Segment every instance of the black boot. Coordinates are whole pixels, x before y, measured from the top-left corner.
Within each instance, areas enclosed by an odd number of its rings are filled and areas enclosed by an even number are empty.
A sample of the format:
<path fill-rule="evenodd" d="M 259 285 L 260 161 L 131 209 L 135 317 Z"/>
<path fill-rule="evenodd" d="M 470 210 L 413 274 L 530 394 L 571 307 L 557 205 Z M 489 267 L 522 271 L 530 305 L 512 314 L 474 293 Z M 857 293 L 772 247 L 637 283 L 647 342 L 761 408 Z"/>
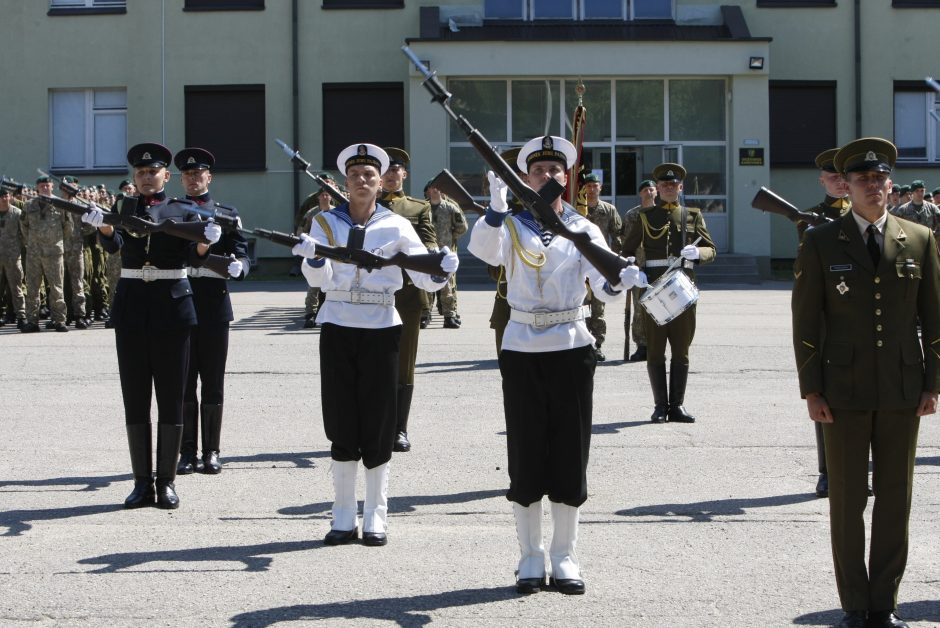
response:
<path fill-rule="evenodd" d="M 202 463 L 197 456 L 198 408 L 197 404 L 193 402 L 184 402 L 182 406 L 183 430 L 180 452 L 180 457 L 177 467 L 177 475 L 184 475 L 192 474 L 198 471 L 202 472 Z"/>
<path fill-rule="evenodd" d="M 204 466 L 203 472 L 209 474 L 217 474 L 221 472 L 222 466 L 219 460 L 220 444 L 220 436 L 222 421 L 222 404 L 201 404 L 201 413 L 203 453 L 202 458 Z"/>
<path fill-rule="evenodd" d="M 153 475 L 151 423 L 127 423 L 126 428 L 133 475 L 135 484 L 133 490 L 125 500 L 124 507 L 130 509 L 153 505 L 155 498 Z"/>
<path fill-rule="evenodd" d="M 818 422 L 814 422 L 816 439 L 818 464 L 818 470 L 819 474 L 815 492 L 816 496 L 820 498 L 827 498 L 829 493 L 828 480 L 823 429 L 822 424 Z"/>
<path fill-rule="evenodd" d="M 668 406 L 667 383 L 666 377 L 665 364 L 658 365 L 654 365 L 647 363 L 647 368 L 653 394 L 655 407 L 653 413 L 650 418 L 653 423 L 663 423 L 667 421 Z"/>
<path fill-rule="evenodd" d="M 677 363 L 673 360 L 670 365 L 669 390 L 669 412 L 668 419 L 670 422 L 689 423 L 694 423 L 696 419 L 686 411 L 683 406 L 684 398 L 688 376 L 689 366 Z"/>
<path fill-rule="evenodd" d="M 632 362 L 637 362 L 646 361 L 647 357 L 647 347 L 644 345 L 638 345 L 636 351 L 630 356 L 629 361 Z"/>
<path fill-rule="evenodd" d="M 179 507 L 179 499 L 176 493 L 174 484 L 178 458 L 183 430 L 183 426 L 170 424 L 158 423 L 156 488 L 157 506 L 163 509 L 175 509 Z"/>
<path fill-rule="evenodd" d="M 397 435 L 393 447 L 393 451 L 398 452 L 408 452 L 412 448 L 407 436 L 407 428 L 413 394 L 414 386 L 412 385 L 399 384 L 397 398 Z"/>

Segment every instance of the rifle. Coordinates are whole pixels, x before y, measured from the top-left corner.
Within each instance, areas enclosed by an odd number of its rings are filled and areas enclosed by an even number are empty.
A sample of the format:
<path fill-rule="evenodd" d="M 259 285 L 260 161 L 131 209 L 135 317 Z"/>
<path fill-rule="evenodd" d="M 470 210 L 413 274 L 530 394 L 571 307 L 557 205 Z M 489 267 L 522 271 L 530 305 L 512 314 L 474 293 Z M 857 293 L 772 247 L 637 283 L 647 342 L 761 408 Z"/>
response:
<path fill-rule="evenodd" d="M 340 205 L 348 202 L 348 198 L 337 188 L 330 183 L 325 177 L 318 173 L 314 173 L 309 170 L 310 162 L 303 159 L 298 150 L 294 150 L 284 142 L 279 139 L 274 140 L 290 158 L 292 162 L 298 170 L 301 170 L 313 179 L 320 187 L 321 191 L 326 191 Z"/>
<path fill-rule="evenodd" d="M 98 209 L 103 212 L 104 224 L 119 228 L 133 234 L 142 234 L 163 233 L 189 241 L 205 244 L 209 244 L 204 234 L 206 226 L 205 222 L 198 221 L 192 222 L 178 222 L 172 219 L 165 219 L 159 223 L 155 223 L 134 215 L 127 216 L 109 211 L 91 202 L 85 205 L 66 200 L 60 197 L 39 197 L 54 206 L 80 216 L 93 209 Z M 129 202 L 132 198 L 136 201 L 137 197 L 124 197 L 124 201 Z"/>
<path fill-rule="evenodd" d="M 228 268 L 231 263 L 236 260 L 235 255 L 224 256 L 222 255 L 210 254 L 203 263 L 203 266 L 224 277 L 229 278 Z"/>
<path fill-rule="evenodd" d="M 413 255 L 400 252 L 388 258 L 382 257 L 361 249 L 364 227 L 354 227 L 350 232 L 350 241 L 346 247 L 334 247 L 318 243 L 316 245 L 316 255 L 335 261 L 355 265 L 368 271 L 389 266 L 397 266 L 401 268 L 439 277 L 445 277 L 449 274 L 441 269 L 441 262 L 445 254 L 441 252 Z M 249 230 L 239 230 L 248 235 L 253 235 L 284 246 L 292 247 L 301 242 L 301 236 L 257 228 Z"/>
<path fill-rule="evenodd" d="M 462 115 L 455 113 L 449 104 L 451 96 L 438 79 L 407 46 L 402 46 L 402 51 L 425 78 L 423 84 L 432 97 L 432 101 L 440 104 L 451 118 L 467 136 L 468 140 L 498 177 L 504 181 L 515 197 L 553 233 L 571 241 L 584 258 L 600 272 L 612 287 L 620 283 L 619 272 L 630 264 L 626 260 L 611 251 L 592 242 L 587 232 L 571 232 L 550 205 L 566 190 L 564 186 L 552 178 L 537 192 L 523 182 L 513 168 L 507 164 L 481 133 Z"/>
<path fill-rule="evenodd" d="M 220 213 L 214 209 L 204 209 L 194 202 L 189 206 L 189 211 L 210 219 L 216 222 L 224 229 L 232 230 L 238 227 L 238 219 L 229 215 Z M 80 191 L 78 187 L 59 178 L 49 174 L 37 168 L 37 172 L 52 179 L 58 184 L 59 190 L 73 197 L 77 197 Z M 96 208 L 107 214 L 110 210 L 90 201 L 83 201 L 89 204 L 89 208 Z"/>
<path fill-rule="evenodd" d="M 433 187 L 439 190 L 455 201 L 463 211 L 467 212 L 471 211 L 481 214 L 485 214 L 486 208 L 473 200 L 472 196 L 454 176 L 449 170 L 443 169 L 427 186 Z"/>
<path fill-rule="evenodd" d="M 784 199 L 767 188 L 762 186 L 752 201 L 751 206 L 762 211 L 780 215 L 796 223 L 804 222 L 813 226 L 818 226 L 832 221 L 829 218 L 809 212 L 802 211 Z"/>

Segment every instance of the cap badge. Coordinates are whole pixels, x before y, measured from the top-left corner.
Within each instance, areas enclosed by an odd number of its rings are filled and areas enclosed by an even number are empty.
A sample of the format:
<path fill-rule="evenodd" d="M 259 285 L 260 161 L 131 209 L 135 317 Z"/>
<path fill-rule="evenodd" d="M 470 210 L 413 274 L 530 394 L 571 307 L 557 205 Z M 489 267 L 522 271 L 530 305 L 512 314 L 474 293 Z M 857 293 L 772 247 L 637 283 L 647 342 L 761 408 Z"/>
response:
<path fill-rule="evenodd" d="M 877 157 L 874 151 L 868 151 L 865 157 L 865 161 L 877 161 Z"/>
<path fill-rule="evenodd" d="M 359 145 L 357 151 L 358 155 L 361 156 L 365 156 L 368 154 L 368 150 L 366 146 L 364 145 Z"/>
<path fill-rule="evenodd" d="M 666 176 L 672 177 L 676 176 L 673 170 L 669 170 L 666 172 Z"/>
<path fill-rule="evenodd" d="M 150 153 L 148 152 L 144 152 L 142 156 L 142 159 L 145 160 L 151 160 L 152 158 Z"/>
<path fill-rule="evenodd" d="M 551 136 L 544 136 L 542 143 L 542 148 L 546 150 L 553 150 L 553 140 Z"/>
<path fill-rule="evenodd" d="M 189 164 L 195 164 L 196 162 L 194 157 L 192 156 L 191 156 L 187 159 L 186 163 Z"/>

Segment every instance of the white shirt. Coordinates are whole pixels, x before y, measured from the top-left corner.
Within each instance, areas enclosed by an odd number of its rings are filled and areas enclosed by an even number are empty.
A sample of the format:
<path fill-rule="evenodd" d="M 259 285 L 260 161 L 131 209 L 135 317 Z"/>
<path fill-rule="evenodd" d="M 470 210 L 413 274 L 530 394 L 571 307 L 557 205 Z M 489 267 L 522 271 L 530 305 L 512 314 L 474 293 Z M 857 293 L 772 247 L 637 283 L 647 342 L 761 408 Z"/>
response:
<path fill-rule="evenodd" d="M 506 267 L 507 301 L 514 310 L 537 313 L 567 311 L 581 306 L 586 295 L 585 280 L 589 281 L 595 297 L 605 302 L 614 302 L 624 297 L 622 291 L 612 294 L 605 289 L 606 282 L 602 275 L 582 257 L 571 241 L 558 236 L 553 237 L 547 246 L 543 244 L 538 226 L 527 211 L 506 218 L 488 208 L 486 216 L 477 220 L 473 228 L 468 250 L 489 265 Z M 540 328 L 510 319 L 503 334 L 502 349 L 532 353 L 565 350 L 594 344 L 595 340 L 582 320 Z M 572 232 L 589 232 L 592 243 L 609 250 L 605 238 L 598 228 L 566 204 L 562 219 Z M 522 248 L 530 252 L 526 257 L 530 261 L 544 259 L 544 264 L 537 270 L 524 263 L 515 249 L 508 224 L 511 220 Z"/>
<path fill-rule="evenodd" d="M 403 286 L 401 267 L 389 266 L 369 272 L 354 265 L 324 259 L 314 260 L 307 259 L 302 265 L 302 272 L 311 287 L 318 287 L 325 291 L 355 291 L 380 292 L 392 295 Z M 412 255 L 426 254 L 427 250 L 418 237 L 411 223 L 386 207 L 377 204 L 376 209 L 365 225 L 364 250 L 383 257 L 390 257 L 400 252 Z M 317 324 L 330 323 L 348 327 L 376 329 L 400 325 L 402 321 L 394 305 L 358 304 L 328 300 L 320 307 L 316 320 Z M 318 215 L 325 219 L 333 235 L 333 246 L 345 246 L 350 231 L 354 224 L 349 215 L 348 203 Z M 437 283 L 429 275 L 406 270 L 415 285 L 427 291 L 437 291 L 447 282 Z M 309 235 L 319 243 L 328 244 L 329 239 L 318 221 L 313 219 Z"/>

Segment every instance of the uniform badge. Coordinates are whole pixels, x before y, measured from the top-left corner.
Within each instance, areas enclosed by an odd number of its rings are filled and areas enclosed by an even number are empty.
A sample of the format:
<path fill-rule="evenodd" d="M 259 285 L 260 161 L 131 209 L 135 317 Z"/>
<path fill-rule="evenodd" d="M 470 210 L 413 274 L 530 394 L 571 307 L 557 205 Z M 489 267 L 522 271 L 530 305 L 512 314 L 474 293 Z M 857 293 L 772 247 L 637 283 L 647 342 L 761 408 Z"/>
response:
<path fill-rule="evenodd" d="M 842 231 L 840 231 L 838 238 L 839 241 L 849 242 L 850 241 L 847 235 Z"/>
<path fill-rule="evenodd" d="M 668 170 L 665 174 L 665 176 L 672 178 L 676 176 L 673 170 Z"/>
<path fill-rule="evenodd" d="M 544 136 L 542 143 L 542 148 L 545 150 L 553 150 L 554 146 L 553 145 L 553 140 L 551 136 Z"/>
<path fill-rule="evenodd" d="M 152 158 L 150 153 L 148 152 L 144 152 L 142 156 L 142 159 L 145 160 L 151 160 Z"/>
<path fill-rule="evenodd" d="M 844 278 L 836 287 L 837 291 L 841 294 L 839 295 L 844 295 L 849 291 L 849 287 L 845 284 Z"/>
<path fill-rule="evenodd" d="M 364 144 L 358 146 L 357 153 L 360 156 L 365 156 L 368 154 L 368 150 L 366 146 Z"/>
<path fill-rule="evenodd" d="M 191 156 L 187 159 L 186 163 L 189 164 L 195 164 L 196 162 L 194 157 L 192 156 Z"/>
<path fill-rule="evenodd" d="M 877 161 L 877 157 L 874 151 L 868 151 L 865 157 L 865 161 Z"/>

